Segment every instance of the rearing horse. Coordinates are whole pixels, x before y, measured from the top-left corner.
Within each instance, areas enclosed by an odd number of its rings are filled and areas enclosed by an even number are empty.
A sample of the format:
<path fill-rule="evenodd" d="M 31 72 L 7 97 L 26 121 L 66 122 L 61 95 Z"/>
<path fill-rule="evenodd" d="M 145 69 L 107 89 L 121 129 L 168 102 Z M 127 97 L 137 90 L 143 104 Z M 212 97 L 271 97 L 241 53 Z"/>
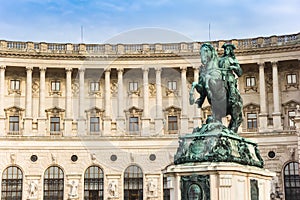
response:
<path fill-rule="evenodd" d="M 217 53 L 211 44 L 203 44 L 200 49 L 201 59 L 203 66 L 200 72 L 199 80 L 197 84 L 197 82 L 193 82 L 192 87 L 190 91 L 190 103 L 191 105 L 195 103 L 201 108 L 206 96 L 211 106 L 212 111 L 213 119 L 221 122 L 221 118 L 227 115 L 231 115 L 231 120 L 228 128 L 235 132 L 236 132 L 242 121 L 242 100 L 240 96 L 238 90 L 237 93 L 239 101 L 234 103 L 230 103 L 226 83 L 222 78 L 221 68 L 219 68 L 219 59 Z M 200 98 L 195 101 L 193 96 L 194 92 L 194 87 L 200 95 Z"/>

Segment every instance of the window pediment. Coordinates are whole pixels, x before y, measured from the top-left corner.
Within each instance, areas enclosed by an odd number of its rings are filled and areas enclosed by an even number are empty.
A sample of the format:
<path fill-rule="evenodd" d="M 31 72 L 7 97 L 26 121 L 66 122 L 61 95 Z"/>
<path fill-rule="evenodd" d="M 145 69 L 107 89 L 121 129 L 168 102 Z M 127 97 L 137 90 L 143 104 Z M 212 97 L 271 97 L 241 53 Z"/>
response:
<path fill-rule="evenodd" d="M 15 113 L 19 113 L 24 111 L 25 109 L 22 108 L 17 106 L 14 106 L 4 109 L 5 112 Z"/>
<path fill-rule="evenodd" d="M 246 105 L 243 107 L 244 114 L 246 112 L 259 112 L 260 110 L 260 106 L 258 104 L 252 103 L 250 103 Z"/>
<path fill-rule="evenodd" d="M 64 112 L 65 112 L 65 110 L 61 108 L 57 107 L 53 107 L 53 108 L 46 109 L 45 112 L 47 113 L 58 114 Z"/>
<path fill-rule="evenodd" d="M 125 113 L 133 115 L 142 115 L 143 109 L 138 108 L 138 107 L 133 106 L 127 110 L 125 110 Z"/>
<path fill-rule="evenodd" d="M 174 106 L 171 106 L 167 107 L 165 110 L 164 108 L 164 112 L 168 114 L 169 115 L 176 115 L 180 114 L 181 110 L 181 108 Z"/>

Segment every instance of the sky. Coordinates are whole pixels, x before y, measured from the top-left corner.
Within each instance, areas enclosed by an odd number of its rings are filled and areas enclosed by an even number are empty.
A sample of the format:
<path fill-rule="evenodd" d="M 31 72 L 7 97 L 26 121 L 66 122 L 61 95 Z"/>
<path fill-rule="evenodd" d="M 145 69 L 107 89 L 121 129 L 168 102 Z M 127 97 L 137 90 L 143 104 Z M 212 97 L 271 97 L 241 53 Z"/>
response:
<path fill-rule="evenodd" d="M 275 35 L 295 34 L 300 32 L 300 0 L 294 0 L 0 0 L 0 40 L 63 43 L 125 43 L 157 43 L 222 40 L 264 37 Z"/>

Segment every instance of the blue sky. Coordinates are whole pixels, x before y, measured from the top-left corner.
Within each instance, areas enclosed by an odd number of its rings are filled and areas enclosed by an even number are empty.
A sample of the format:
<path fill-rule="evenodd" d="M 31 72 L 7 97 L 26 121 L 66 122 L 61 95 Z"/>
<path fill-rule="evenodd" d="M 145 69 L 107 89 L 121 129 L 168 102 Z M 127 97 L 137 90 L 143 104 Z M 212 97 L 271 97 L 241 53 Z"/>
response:
<path fill-rule="evenodd" d="M 300 32 L 300 0 L 105 0 L 0 0 L 0 39 L 6 40 L 44 42 L 75 43 L 81 43 L 81 25 L 83 29 L 83 43 L 142 43 L 192 41 L 209 41 L 209 23 L 211 40 L 248 38 L 262 36 L 291 34 Z"/>

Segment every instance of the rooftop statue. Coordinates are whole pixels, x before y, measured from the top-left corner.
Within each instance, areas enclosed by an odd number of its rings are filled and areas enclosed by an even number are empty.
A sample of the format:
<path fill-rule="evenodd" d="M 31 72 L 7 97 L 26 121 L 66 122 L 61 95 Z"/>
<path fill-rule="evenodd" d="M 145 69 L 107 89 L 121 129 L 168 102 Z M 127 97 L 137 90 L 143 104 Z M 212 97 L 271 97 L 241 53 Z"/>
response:
<path fill-rule="evenodd" d="M 187 134 L 179 138 L 179 145 L 174 160 L 174 164 L 179 164 L 199 162 L 233 162 L 245 165 L 263 167 L 263 161 L 257 148 L 257 144 L 239 136 L 237 131 L 242 122 L 242 108 L 243 102 L 237 87 L 237 77 L 242 76 L 242 70 L 234 54 L 235 45 L 229 44 L 223 44 L 224 54 L 220 59 L 217 53 L 213 46 L 209 44 L 203 44 L 200 49 L 201 61 L 203 65 L 201 68 L 198 82 L 193 82 L 191 87 L 189 100 L 191 105 L 196 104 L 201 108 L 206 98 L 211 106 L 212 115 L 207 118 L 206 123 L 199 127 L 195 127 L 191 134 Z M 222 124 L 222 118 L 230 114 L 231 118 L 228 128 Z M 201 95 L 195 102 L 194 95 L 194 89 Z"/>

